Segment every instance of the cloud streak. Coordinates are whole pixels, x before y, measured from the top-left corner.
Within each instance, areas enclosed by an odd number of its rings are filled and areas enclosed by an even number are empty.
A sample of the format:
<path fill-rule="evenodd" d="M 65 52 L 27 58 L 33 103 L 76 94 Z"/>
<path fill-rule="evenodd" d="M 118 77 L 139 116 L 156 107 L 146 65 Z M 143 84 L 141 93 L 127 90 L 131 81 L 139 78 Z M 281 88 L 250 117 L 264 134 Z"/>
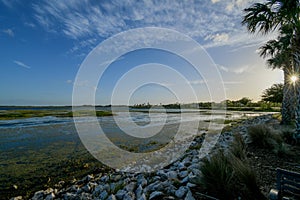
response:
<path fill-rule="evenodd" d="M 89 46 L 92 46 L 106 38 L 120 32 L 134 28 L 147 27 L 151 26 L 160 27 L 171 28 L 186 34 L 201 42 L 206 48 L 210 48 L 224 45 L 245 44 L 249 43 L 249 35 L 241 26 L 242 9 L 254 2 L 254 0 L 232 0 L 228 1 L 210 0 L 204 0 L 200 2 L 167 0 L 161 1 L 153 1 L 141 0 L 143 1 L 127 0 L 121 1 L 115 0 L 107 1 L 105 0 L 100 2 L 88 1 L 40 1 L 33 4 L 32 7 L 34 11 L 34 17 L 37 22 L 48 31 L 64 35 L 69 38 L 81 41 L 86 39 L 90 40 Z M 78 44 L 73 48 L 80 48 L 83 44 Z"/>
<path fill-rule="evenodd" d="M 15 35 L 12 29 L 6 29 L 2 31 L 4 32 L 2 33 L 4 33 L 11 37 L 15 37 L 13 36 Z"/>
<path fill-rule="evenodd" d="M 20 61 L 16 60 L 12 61 L 19 66 L 25 68 L 29 69 L 32 68 L 28 65 L 27 65 Z"/>

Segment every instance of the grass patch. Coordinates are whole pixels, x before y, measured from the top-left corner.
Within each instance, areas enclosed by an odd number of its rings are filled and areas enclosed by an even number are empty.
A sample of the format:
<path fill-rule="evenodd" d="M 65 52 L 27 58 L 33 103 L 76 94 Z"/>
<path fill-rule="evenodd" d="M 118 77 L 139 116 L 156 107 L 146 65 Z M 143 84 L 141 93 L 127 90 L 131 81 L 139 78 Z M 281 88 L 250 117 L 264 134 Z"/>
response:
<path fill-rule="evenodd" d="M 259 200 L 266 199 L 261 192 L 257 183 L 256 175 L 250 166 L 247 160 L 246 153 L 246 145 L 241 136 L 239 135 L 235 135 L 235 139 L 230 148 L 230 150 L 227 155 L 222 151 L 220 151 L 210 157 L 210 159 L 205 158 L 201 167 L 202 176 L 200 178 L 200 184 L 209 194 L 213 195 L 217 198 L 222 199 L 255 199 Z"/>
<path fill-rule="evenodd" d="M 0 120 L 6 120 L 21 119 L 37 117 L 44 117 L 48 116 L 61 117 L 76 117 L 95 116 L 99 117 L 108 116 L 113 116 L 112 112 L 108 111 L 96 111 L 96 113 L 93 111 L 88 110 L 74 111 L 76 112 L 65 110 L 7 110 L 9 111 L 4 111 L 0 112 Z"/>
<path fill-rule="evenodd" d="M 280 132 L 281 131 L 276 131 L 272 129 L 265 125 L 257 125 L 248 128 L 248 132 L 253 145 L 257 146 L 258 147 L 267 149 L 271 150 L 279 157 L 284 157 L 292 155 L 288 144 L 284 143 L 284 141 L 288 141 L 292 142 L 293 140 L 293 133 L 292 131 L 287 129 Z"/>

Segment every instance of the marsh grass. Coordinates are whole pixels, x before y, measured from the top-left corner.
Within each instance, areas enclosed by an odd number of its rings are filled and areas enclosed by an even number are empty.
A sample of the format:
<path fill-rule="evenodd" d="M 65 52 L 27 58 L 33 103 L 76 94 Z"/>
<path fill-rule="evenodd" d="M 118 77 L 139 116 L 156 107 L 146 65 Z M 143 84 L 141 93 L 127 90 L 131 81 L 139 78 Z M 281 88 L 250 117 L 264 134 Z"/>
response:
<path fill-rule="evenodd" d="M 9 111 L 4 111 L 0 112 L 0 120 L 7 120 L 20 119 L 38 117 L 54 116 L 55 117 L 79 117 L 94 116 L 98 117 L 109 116 L 113 116 L 112 112 L 108 111 L 96 111 L 96 112 L 88 110 L 83 110 L 72 112 L 74 111 L 62 110 L 7 110 Z"/>

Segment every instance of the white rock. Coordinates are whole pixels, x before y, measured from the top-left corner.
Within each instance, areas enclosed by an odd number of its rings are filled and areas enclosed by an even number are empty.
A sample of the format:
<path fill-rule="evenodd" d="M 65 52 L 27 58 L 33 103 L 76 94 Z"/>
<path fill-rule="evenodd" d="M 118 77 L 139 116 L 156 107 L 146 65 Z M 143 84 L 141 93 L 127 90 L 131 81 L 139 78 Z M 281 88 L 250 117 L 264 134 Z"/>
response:
<path fill-rule="evenodd" d="M 163 196 L 163 193 L 159 191 L 155 191 L 151 193 L 149 199 L 150 200 Z"/>

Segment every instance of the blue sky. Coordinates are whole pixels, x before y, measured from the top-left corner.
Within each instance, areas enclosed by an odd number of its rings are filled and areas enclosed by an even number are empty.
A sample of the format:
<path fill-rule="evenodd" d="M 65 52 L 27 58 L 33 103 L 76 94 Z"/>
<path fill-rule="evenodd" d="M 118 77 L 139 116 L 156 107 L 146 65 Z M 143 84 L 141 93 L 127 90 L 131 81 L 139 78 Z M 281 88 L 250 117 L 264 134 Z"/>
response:
<path fill-rule="evenodd" d="M 275 83 L 282 82 L 282 72 L 278 70 L 273 71 L 266 68 L 265 61 L 259 57 L 256 51 L 261 44 L 274 36 L 249 35 L 241 23 L 242 9 L 252 4 L 253 0 L 227 0 L 175 1 L 171 0 L 163 1 L 106 0 L 100 1 L 91 0 L 73 1 L 32 1 L 0 0 L 0 51 L 1 55 L 0 64 L 0 105 L 70 105 L 72 101 L 72 92 L 76 75 L 82 63 L 89 52 L 104 40 L 121 32 L 135 28 L 154 27 L 169 28 L 180 32 L 195 40 L 205 48 L 217 66 L 223 78 L 227 99 L 238 99 L 245 96 L 258 101 L 263 90 Z M 164 64 L 178 70 L 187 77 L 188 81 L 197 92 L 197 99 L 201 101 L 210 101 L 204 81 L 200 78 L 193 75 L 193 71 L 185 61 L 167 52 L 148 49 L 128 53 L 111 65 L 95 90 L 97 104 L 111 104 L 111 93 L 115 83 L 122 75 L 135 66 L 152 62 Z M 167 83 L 163 86 L 147 85 L 138 89 L 131 97 L 130 103 L 138 103 L 149 102 L 154 104 L 177 102 L 176 96 L 168 90 L 171 83 Z M 160 72 L 150 72 L 139 76 L 154 76 Z M 196 99 L 187 97 L 183 102 L 192 102 Z M 126 103 L 120 99 L 119 104 Z"/>

